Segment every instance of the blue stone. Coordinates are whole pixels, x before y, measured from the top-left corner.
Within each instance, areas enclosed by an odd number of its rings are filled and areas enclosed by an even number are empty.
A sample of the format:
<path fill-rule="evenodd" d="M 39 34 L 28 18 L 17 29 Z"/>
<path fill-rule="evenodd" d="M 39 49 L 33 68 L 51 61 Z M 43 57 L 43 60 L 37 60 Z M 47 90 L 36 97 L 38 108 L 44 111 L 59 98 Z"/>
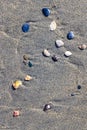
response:
<path fill-rule="evenodd" d="M 33 65 L 31 61 L 30 60 L 28 64 L 30 68 L 31 67 L 33 66 Z"/>
<path fill-rule="evenodd" d="M 28 32 L 30 28 L 30 25 L 26 23 L 22 25 L 22 31 L 24 32 Z"/>
<path fill-rule="evenodd" d="M 81 89 L 81 86 L 79 85 L 76 87 L 79 89 Z"/>
<path fill-rule="evenodd" d="M 43 8 L 42 11 L 44 15 L 44 16 L 48 17 L 50 15 L 51 11 L 47 8 Z"/>
<path fill-rule="evenodd" d="M 70 40 L 72 40 L 74 38 L 74 34 L 71 30 L 67 35 L 67 39 Z"/>

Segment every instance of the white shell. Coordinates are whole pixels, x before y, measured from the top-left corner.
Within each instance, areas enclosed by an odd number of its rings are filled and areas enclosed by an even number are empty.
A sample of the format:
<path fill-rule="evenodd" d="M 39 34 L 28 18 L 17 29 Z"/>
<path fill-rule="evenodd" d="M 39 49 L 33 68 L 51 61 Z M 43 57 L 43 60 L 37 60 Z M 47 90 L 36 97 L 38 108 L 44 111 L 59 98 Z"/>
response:
<path fill-rule="evenodd" d="M 55 45 L 56 43 L 56 47 L 60 47 L 64 46 L 64 42 L 61 40 L 56 40 Z"/>
<path fill-rule="evenodd" d="M 71 56 L 73 54 L 69 51 L 66 51 L 64 55 L 67 57 Z"/>
<path fill-rule="evenodd" d="M 44 49 L 43 51 L 43 55 L 47 57 L 49 57 L 51 55 L 47 49 Z"/>
<path fill-rule="evenodd" d="M 50 25 L 50 30 L 52 31 L 56 29 L 56 25 L 57 26 L 55 21 L 52 21 Z"/>

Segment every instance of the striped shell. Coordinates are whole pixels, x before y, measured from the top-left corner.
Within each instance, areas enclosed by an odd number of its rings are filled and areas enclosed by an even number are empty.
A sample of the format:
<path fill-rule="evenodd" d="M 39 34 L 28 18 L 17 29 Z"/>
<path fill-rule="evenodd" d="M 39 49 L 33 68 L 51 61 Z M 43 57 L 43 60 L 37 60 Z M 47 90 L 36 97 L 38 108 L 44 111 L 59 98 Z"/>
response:
<path fill-rule="evenodd" d="M 50 25 L 50 29 L 51 31 L 55 30 L 57 26 L 55 21 L 52 21 Z"/>
<path fill-rule="evenodd" d="M 51 55 L 47 49 L 44 49 L 43 51 L 43 55 L 47 57 L 51 57 L 49 56 Z"/>
<path fill-rule="evenodd" d="M 55 45 L 57 45 L 55 46 L 59 48 L 60 47 L 64 46 L 64 42 L 61 40 L 56 40 Z"/>
<path fill-rule="evenodd" d="M 71 56 L 73 54 L 69 51 L 66 51 L 64 55 L 67 57 Z"/>

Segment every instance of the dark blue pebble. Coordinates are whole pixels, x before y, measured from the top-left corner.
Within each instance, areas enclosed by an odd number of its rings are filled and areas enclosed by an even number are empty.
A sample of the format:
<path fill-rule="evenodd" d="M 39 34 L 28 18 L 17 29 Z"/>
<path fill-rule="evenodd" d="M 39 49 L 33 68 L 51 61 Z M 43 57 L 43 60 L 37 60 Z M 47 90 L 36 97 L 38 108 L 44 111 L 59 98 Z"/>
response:
<path fill-rule="evenodd" d="M 33 66 L 33 65 L 31 61 L 30 60 L 28 64 L 30 68 L 31 67 Z"/>
<path fill-rule="evenodd" d="M 51 11 L 47 8 L 43 8 L 42 11 L 44 15 L 44 16 L 48 17 L 50 15 Z"/>
<path fill-rule="evenodd" d="M 27 32 L 28 32 L 30 28 L 29 24 L 26 23 L 22 25 L 22 31 L 26 33 Z"/>
<path fill-rule="evenodd" d="M 78 84 L 77 89 L 81 89 L 81 86 L 79 85 Z"/>
<path fill-rule="evenodd" d="M 74 34 L 71 30 L 67 35 L 67 39 L 70 40 L 72 40 L 74 38 Z"/>

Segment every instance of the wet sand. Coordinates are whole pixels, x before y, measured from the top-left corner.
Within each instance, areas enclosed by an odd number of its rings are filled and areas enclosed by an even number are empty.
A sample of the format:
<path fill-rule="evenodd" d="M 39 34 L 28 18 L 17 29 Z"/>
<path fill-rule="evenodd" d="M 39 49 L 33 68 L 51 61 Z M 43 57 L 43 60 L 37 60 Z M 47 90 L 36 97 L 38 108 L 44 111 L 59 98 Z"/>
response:
<path fill-rule="evenodd" d="M 0 130 L 49 130 L 87 130 L 87 49 L 83 50 L 78 50 L 78 45 L 83 44 L 87 44 L 87 0 L 76 0 L 72 2 L 72 0 L 31 0 L 33 1 L 28 0 L 22 1 L 24 0 L 4 0 L 0 0 Z M 46 58 L 42 54 L 43 49 L 48 48 L 51 55 L 56 54 L 61 58 L 57 61 L 59 62 L 54 62 L 51 57 Z M 24 87 L 20 87 L 19 89 L 15 90 L 12 89 L 12 82 L 16 80 L 17 79 L 22 81 Z M 23 62 L 23 54 L 28 54 L 33 64 L 33 67 L 29 67 L 27 63 L 26 66 Z M 44 17 L 41 11 L 42 7 L 48 7 L 51 11 L 51 15 L 48 17 Z M 27 33 L 23 33 L 21 29 L 22 25 L 26 22 L 29 22 L 30 26 L 30 31 Z M 60 38 L 65 43 L 64 47 L 58 48 L 55 47 L 55 41 Z M 47 112 L 42 111 L 45 104 L 50 102 L 54 105 L 51 110 Z M 49 30 L 49 25 L 54 19 L 57 24 L 57 29 L 53 32 Z M 73 31 L 76 37 L 72 40 L 68 40 L 66 36 L 67 36 L 68 31 Z M 21 115 L 17 117 L 13 117 L 13 110 L 20 110 Z M 34 78 L 30 81 L 24 81 L 24 78 L 27 74 L 32 76 Z M 67 58 L 63 54 L 68 50 L 72 52 L 72 55 Z M 77 89 L 77 85 L 81 85 L 81 89 Z M 73 94 L 73 96 L 70 95 Z"/>

